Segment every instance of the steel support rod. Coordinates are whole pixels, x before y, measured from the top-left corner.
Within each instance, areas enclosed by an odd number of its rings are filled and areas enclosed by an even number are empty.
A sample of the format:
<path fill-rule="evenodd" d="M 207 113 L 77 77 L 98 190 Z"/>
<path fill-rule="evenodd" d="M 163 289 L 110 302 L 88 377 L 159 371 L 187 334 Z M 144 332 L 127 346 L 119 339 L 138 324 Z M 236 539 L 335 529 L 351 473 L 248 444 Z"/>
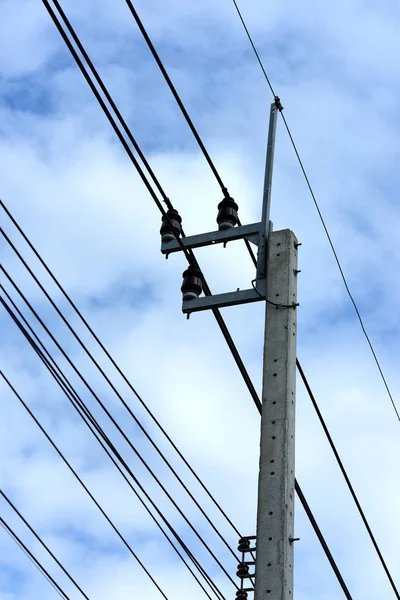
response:
<path fill-rule="evenodd" d="M 269 233 L 267 269 L 267 293 L 262 403 L 257 525 L 257 550 L 255 592 L 255 600 L 293 600 L 294 493 L 295 471 L 295 391 L 296 369 L 296 309 L 290 305 L 297 302 L 297 241 L 290 229 Z M 268 300 L 284 306 L 278 307 L 272 304 Z"/>
<path fill-rule="evenodd" d="M 271 199 L 272 180 L 276 133 L 277 117 L 279 112 L 275 103 L 272 103 L 270 111 L 270 115 L 266 159 L 263 194 L 262 216 L 261 223 L 261 235 L 257 266 L 257 277 L 265 278 L 266 274 L 267 243 L 269 232 L 269 222 Z"/>

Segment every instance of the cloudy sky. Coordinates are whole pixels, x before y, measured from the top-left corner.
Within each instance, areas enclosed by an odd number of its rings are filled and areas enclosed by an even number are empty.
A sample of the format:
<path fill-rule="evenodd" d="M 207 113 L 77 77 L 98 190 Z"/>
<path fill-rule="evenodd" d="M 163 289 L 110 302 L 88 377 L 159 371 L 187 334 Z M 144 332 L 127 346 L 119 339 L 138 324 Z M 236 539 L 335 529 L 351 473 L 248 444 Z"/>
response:
<path fill-rule="evenodd" d="M 254 535 L 258 461 L 259 416 L 212 315 L 200 312 L 187 321 L 181 313 L 181 275 L 186 263 L 179 254 L 166 261 L 159 252 L 160 214 L 75 65 L 40 0 L 0 0 L 0 196 L 140 394 L 243 535 Z M 242 1 L 243 12 L 272 82 L 279 96 L 340 258 L 398 407 L 400 402 L 398 297 L 399 291 L 400 82 L 398 74 L 400 8 L 394 0 L 280 1 Z M 299 261 L 298 355 L 392 575 L 399 581 L 399 424 L 355 315 L 283 125 L 278 123 L 271 217 L 276 229 L 291 228 L 302 243 Z M 243 224 L 260 218 L 265 150 L 271 96 L 231 1 L 137 0 L 135 5 L 230 192 L 239 205 Z M 91 600 L 162 597 L 9 389 L 1 380 L 0 486 L 69 570 Z M 180 212 L 187 235 L 214 229 L 221 192 L 159 72 L 123 0 L 63 0 L 63 6 L 171 200 Z M 203 592 L 179 560 L 4 310 L 1 311 L 1 368 L 170 599 L 204 598 Z M 296 475 L 354 599 L 389 600 L 395 597 L 364 529 L 300 380 L 297 398 Z M 235 580 L 236 562 L 168 470 L 3 239 L 0 260 L 77 367 Z M 2 211 L 1 225 L 111 380 L 233 548 L 238 538 L 162 436 Z M 1 282 L 53 355 L 143 485 L 215 581 L 226 599 L 233 598 L 236 590 L 96 404 L 95 399 L 42 330 L 2 272 Z M 295 598 L 300 599 L 342 599 L 343 594 L 298 502 L 296 516 Z M 0 528 L 0 600 L 50 599 L 58 596 L 9 536 Z M 264 305 L 260 303 L 222 311 L 257 390 L 261 392 Z M 213 292 L 249 287 L 255 271 L 242 243 L 196 253 Z M 72 599 L 82 597 L 0 497 L 0 514 L 39 558 Z"/>

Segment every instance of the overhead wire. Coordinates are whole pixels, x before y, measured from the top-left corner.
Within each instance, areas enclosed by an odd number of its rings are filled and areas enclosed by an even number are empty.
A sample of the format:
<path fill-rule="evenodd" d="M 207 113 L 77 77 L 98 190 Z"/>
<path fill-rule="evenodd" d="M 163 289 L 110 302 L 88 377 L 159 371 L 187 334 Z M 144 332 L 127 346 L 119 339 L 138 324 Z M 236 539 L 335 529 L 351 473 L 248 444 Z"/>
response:
<path fill-rule="evenodd" d="M 208 544 L 177 503 L 140 453 L 125 432 L 112 415 L 100 398 L 80 372 L 62 347 L 27 299 L 4 267 L 0 264 L 0 269 L 34 315 L 64 358 L 75 372 L 111 422 L 145 468 L 186 523 L 222 571 L 236 588 L 237 584 L 233 579 Z"/>
<path fill-rule="evenodd" d="M 400 594 L 395 583 L 362 508 L 333 441 L 311 389 L 310 385 L 301 366 L 299 359 L 296 359 L 297 370 L 298 370 L 321 424 L 352 497 L 383 568 L 397 599 L 400 599 Z M 398 419 L 400 420 L 400 415 L 396 406 L 391 392 L 370 339 L 366 330 L 360 313 L 357 305 L 351 292 L 331 237 L 305 169 L 289 127 L 287 121 L 281 108 L 280 113 L 308 187 L 327 237 L 347 292 L 355 310 L 360 324 L 369 346 Z M 269 87 L 274 98 L 280 100 L 277 96 L 260 57 L 236 0 L 232 0 L 258 62 Z"/>
<path fill-rule="evenodd" d="M 151 186 L 146 176 L 140 167 L 129 146 L 123 136 L 99 92 L 91 80 L 82 62 L 75 49 L 66 35 L 56 15 L 50 6 L 48 0 L 42 0 L 49 14 L 87 82 L 121 143 L 138 172 L 147 189 L 160 211 L 171 227 L 171 230 L 175 233 L 170 221 L 169 217 Z M 219 310 L 217 309 L 211 309 L 228 346 L 255 404 L 259 403 L 258 395 L 225 323 Z M 182 250 L 189 264 L 199 266 L 192 251 L 188 251 L 183 245 L 182 240 L 177 234 L 176 239 Z M 211 295 L 211 291 L 205 278 L 203 280 L 203 287 L 205 295 Z"/>
<path fill-rule="evenodd" d="M 89 598 L 69 572 L 46 544 L 43 540 L 17 508 L 15 505 L 7 495 L 1 488 L 0 490 L 0 494 L 3 498 L 18 516 L 24 524 L 47 552 L 61 569 L 68 578 L 80 593 L 87 600 L 89 600 Z"/>
<path fill-rule="evenodd" d="M 76 340 L 117 397 L 146 438 L 193 502 L 232 555 L 237 561 L 237 555 L 232 549 L 227 541 L 205 511 L 181 478 L 137 417 L 123 397 L 119 392 L 93 355 L 88 349 L 64 315 L 58 307 L 20 253 L 7 235 L 2 231 L 3 236 L 30 275 Z M 135 390 L 136 397 L 138 397 L 137 391 Z"/>
<path fill-rule="evenodd" d="M 314 516 L 302 491 L 298 483 L 297 479 L 295 479 L 295 489 L 298 497 L 306 513 L 315 532 L 318 532 L 317 536 L 333 570 L 345 596 L 348 600 L 352 600 L 352 597 L 350 593 L 339 569 L 321 532 Z"/>
<path fill-rule="evenodd" d="M 243 536 L 238 529 L 211 493 L 207 487 L 187 460 L 158 420 L 122 370 L 92 328 L 88 322 L 49 267 L 8 209 L 0 198 L 0 205 L 41 264 L 73 310 L 102 350 L 111 363 L 140 403 L 160 431 L 191 473 L 223 517 L 239 537 Z"/>
<path fill-rule="evenodd" d="M 305 498 L 297 481 L 296 482 L 296 491 L 314 530 L 331 565 L 336 575 L 340 574 L 340 572 L 335 562 L 323 535 L 313 515 L 309 506 L 306 502 Z M 63 355 L 72 366 L 72 363 L 38 315 L 31 305 L 27 300 L 4 268 L 0 264 L 0 268 L 13 286 L 33 313 L 52 340 Z M 338 580 L 341 585 L 343 580 L 341 574 Z M 348 592 L 347 587 L 344 591 L 346 595 Z"/>
<path fill-rule="evenodd" d="M 243 363 L 223 320 L 218 310 L 213 308 L 213 312 L 220 326 L 222 332 L 235 359 L 235 361 L 239 369 L 259 412 L 261 412 L 261 403 L 257 393 L 248 375 Z M 125 148 L 126 142 L 122 140 L 121 134 L 118 134 L 116 125 L 104 104 L 98 93 L 94 86 L 91 86 L 95 95 L 111 123 L 114 123 L 113 127 Z M 71 50 L 69 40 L 64 37 L 60 26 L 53 12 L 48 9 L 49 13 L 71 51 L 74 55 L 74 51 Z M 323 540 L 323 536 L 317 524 L 314 519 L 313 527 L 320 541 Z M 331 565 L 334 563 L 333 558 L 327 546 L 324 550 L 327 557 Z M 207 285 L 204 285 L 206 295 L 210 295 L 211 293 Z M 47 0 L 42 0 L 45 5 L 48 5 Z M 161 213 L 165 213 L 162 208 Z M 177 237 L 178 243 L 180 239 Z"/>
<path fill-rule="evenodd" d="M 57 363 L 16 305 L 6 290 L 0 284 L 0 289 L 18 314 L 21 321 L 1 297 L 0 300 L 7 312 L 50 373 L 78 414 L 119 472 L 174 550 L 207 596 L 211 600 L 210 596 L 204 587 L 150 509 L 121 468 L 117 461 L 119 461 L 165 524 L 171 532 L 217 597 L 224 600 L 224 596 L 208 574 L 191 552 L 154 501 L 146 491 L 123 458 L 85 404 Z M 106 444 L 110 449 L 106 449 Z"/>
<path fill-rule="evenodd" d="M 130 0 L 125 0 L 126 4 L 147 44 L 149 49 L 155 60 L 171 92 L 187 123 L 209 166 L 223 193 L 225 198 L 229 198 L 230 196 L 227 188 L 224 184 L 220 175 L 206 148 L 175 87 L 165 68 L 165 67 L 156 50 L 138 14 Z M 254 261 L 255 257 L 249 241 L 245 239 L 243 240 L 250 255 Z M 238 226 L 242 224 L 238 217 Z M 58 4 L 57 0 L 52 0 L 55 2 Z"/>
<path fill-rule="evenodd" d="M 346 483 L 366 529 L 383 568 L 397 599 L 400 599 L 399 593 L 383 556 L 363 510 L 341 459 L 318 405 L 302 367 L 298 359 L 296 361 L 297 367 L 304 385 L 310 398 L 335 457 Z"/>
<path fill-rule="evenodd" d="M 145 566 L 138 556 L 107 514 L 105 510 L 101 506 L 89 489 L 71 465 L 64 455 L 38 420 L 12 384 L 1 370 L 0 374 L 19 401 L 45 436 L 49 442 L 73 475 L 78 481 L 88 495 L 115 532 L 149 578 L 163 597 L 168 600 L 166 595 L 150 572 Z"/>
<path fill-rule="evenodd" d="M 28 558 L 54 589 L 60 597 L 61 597 L 65 600 L 70 600 L 69 596 L 66 594 L 55 580 L 40 562 L 27 547 L 20 538 L 12 529 L 0 515 L 0 524 L 13 541 L 14 541 L 25 554 Z"/>
<path fill-rule="evenodd" d="M 279 110 L 286 130 L 295 153 L 316 209 L 330 246 L 342 280 L 349 298 L 355 311 L 363 333 L 366 339 L 375 362 L 398 420 L 400 421 L 400 413 L 397 407 L 376 353 L 370 338 L 368 334 L 362 317 L 357 304 L 351 291 L 346 277 L 331 236 L 321 211 L 320 207 L 306 171 L 287 121 L 283 112 L 283 106 Z M 275 99 L 279 100 L 263 65 L 262 61 L 253 41 L 236 0 L 232 0 L 250 43 L 269 87 Z"/>

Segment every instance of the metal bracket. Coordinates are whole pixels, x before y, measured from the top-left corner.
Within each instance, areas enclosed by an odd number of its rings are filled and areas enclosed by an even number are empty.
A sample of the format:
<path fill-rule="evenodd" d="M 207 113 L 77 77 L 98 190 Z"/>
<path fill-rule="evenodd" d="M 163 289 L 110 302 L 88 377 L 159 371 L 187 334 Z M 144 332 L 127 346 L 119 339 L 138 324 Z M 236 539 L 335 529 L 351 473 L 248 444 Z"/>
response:
<path fill-rule="evenodd" d="M 188 249 L 193 249 L 221 243 L 225 243 L 241 239 L 246 239 L 258 247 L 262 223 L 260 222 L 223 230 L 219 230 L 202 234 L 181 238 L 182 245 Z M 162 254 L 168 254 L 183 250 L 176 239 L 166 242 L 162 242 L 161 247 Z"/>
<path fill-rule="evenodd" d="M 188 314 L 209 309 L 220 308 L 265 300 L 266 298 L 266 279 L 257 279 L 254 288 L 219 294 L 208 296 L 201 296 L 201 297 L 183 301 L 182 308 L 183 313 Z"/>

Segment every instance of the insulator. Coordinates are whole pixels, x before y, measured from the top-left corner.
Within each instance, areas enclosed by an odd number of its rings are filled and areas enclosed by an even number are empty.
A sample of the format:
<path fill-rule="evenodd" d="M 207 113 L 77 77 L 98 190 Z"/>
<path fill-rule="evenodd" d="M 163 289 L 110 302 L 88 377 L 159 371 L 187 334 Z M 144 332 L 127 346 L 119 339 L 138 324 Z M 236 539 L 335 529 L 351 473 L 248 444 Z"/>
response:
<path fill-rule="evenodd" d="M 233 227 L 237 224 L 238 218 L 238 206 L 232 198 L 228 197 L 222 200 L 218 205 L 217 222 L 220 230 L 228 229 Z"/>
<path fill-rule="evenodd" d="M 182 219 L 179 214 L 177 210 L 172 208 L 173 209 L 168 209 L 166 215 L 169 217 L 170 223 L 167 220 L 165 215 L 162 216 L 162 223 L 160 231 L 162 242 L 170 241 L 174 239 L 181 234 L 181 227 Z"/>
<path fill-rule="evenodd" d="M 239 541 L 238 547 L 238 551 L 243 552 L 245 552 L 249 550 L 250 546 L 250 541 L 246 538 L 240 538 Z"/>
<path fill-rule="evenodd" d="M 236 595 L 236 600 L 247 600 L 248 595 L 246 591 L 244 590 L 237 590 Z"/>
<path fill-rule="evenodd" d="M 249 572 L 249 566 L 245 563 L 242 562 L 238 564 L 236 575 L 240 578 L 245 578 L 248 576 Z"/>
<path fill-rule="evenodd" d="M 190 265 L 187 270 L 184 271 L 183 276 L 183 281 L 181 289 L 183 296 L 183 300 L 187 300 L 199 297 L 202 291 L 203 287 L 203 278 L 201 270 L 197 266 Z"/>

